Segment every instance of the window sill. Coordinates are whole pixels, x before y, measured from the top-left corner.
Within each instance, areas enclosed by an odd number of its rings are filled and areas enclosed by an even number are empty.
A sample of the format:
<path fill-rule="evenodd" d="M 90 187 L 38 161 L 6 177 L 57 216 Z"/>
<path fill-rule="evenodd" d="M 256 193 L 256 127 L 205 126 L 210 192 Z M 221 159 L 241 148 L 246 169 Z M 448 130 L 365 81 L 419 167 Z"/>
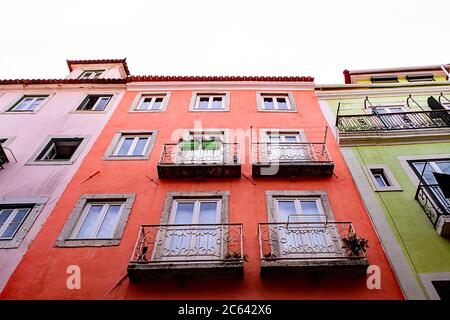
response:
<path fill-rule="evenodd" d="M 87 239 L 83 240 L 75 239 L 65 239 L 61 240 L 56 241 L 54 246 L 57 247 L 97 247 L 118 246 L 120 243 L 120 239 Z"/>

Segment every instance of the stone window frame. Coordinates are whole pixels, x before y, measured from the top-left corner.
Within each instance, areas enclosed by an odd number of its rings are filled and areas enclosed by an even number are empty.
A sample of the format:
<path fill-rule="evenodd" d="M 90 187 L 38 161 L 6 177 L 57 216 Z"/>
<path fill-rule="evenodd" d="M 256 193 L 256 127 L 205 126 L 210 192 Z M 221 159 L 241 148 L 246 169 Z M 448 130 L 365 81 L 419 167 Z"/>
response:
<path fill-rule="evenodd" d="M 7 114 L 16 115 L 23 114 L 35 114 L 39 112 L 55 95 L 57 93 L 53 92 L 45 92 L 39 91 L 37 92 L 24 92 L 16 96 L 11 102 L 6 105 L 6 107 L 1 110 L 0 114 Z M 47 96 L 41 104 L 34 110 L 25 112 L 9 110 L 19 103 L 19 101 L 25 97 L 26 96 Z"/>
<path fill-rule="evenodd" d="M 372 188 L 376 192 L 383 192 L 400 191 L 404 191 L 391 170 L 388 165 L 384 164 L 368 164 L 363 166 L 363 170 L 367 177 Z M 376 181 L 372 172 L 373 169 L 378 170 L 382 170 L 385 177 L 390 186 L 381 187 L 377 185 Z"/>
<path fill-rule="evenodd" d="M 106 151 L 102 159 L 103 160 L 108 160 L 108 161 L 112 160 L 116 161 L 131 160 L 148 160 L 150 157 L 156 141 L 157 139 L 158 130 L 123 130 L 119 131 L 116 131 L 111 142 Z M 113 155 L 114 150 L 116 149 L 121 139 L 124 135 L 150 135 L 149 141 L 146 152 L 143 156 L 117 156 Z"/>
<path fill-rule="evenodd" d="M 6 141 L 1 145 L 4 147 L 8 147 L 11 143 L 17 136 L 16 135 L 12 136 L 8 135 L 0 135 L 0 139 L 6 139 Z"/>
<path fill-rule="evenodd" d="M 26 236 L 41 212 L 45 206 L 49 199 L 48 197 L 25 197 L 21 198 L 0 198 L 0 206 L 4 205 L 33 206 L 31 210 L 26 218 L 21 225 L 12 239 L 0 240 L 0 249 L 14 249 L 18 248 Z"/>
<path fill-rule="evenodd" d="M 62 230 L 58 236 L 54 246 L 57 247 L 93 247 L 118 246 L 121 240 L 136 197 L 136 193 L 126 193 L 122 194 L 85 194 L 81 195 L 71 213 L 66 221 Z M 113 238 L 109 239 L 71 239 L 70 237 L 80 218 L 87 204 L 90 203 L 103 201 L 112 201 L 125 200 Z"/>
<path fill-rule="evenodd" d="M 335 217 L 326 191 L 322 190 L 270 190 L 266 192 L 266 201 L 268 221 L 269 223 L 273 223 L 277 221 L 276 217 L 275 198 L 292 198 L 296 197 L 301 198 L 319 198 L 321 202 L 324 213 L 327 217 L 329 221 L 335 221 Z"/>
<path fill-rule="evenodd" d="M 412 167 L 410 166 L 409 162 L 414 161 L 438 160 L 450 159 L 450 154 L 428 154 L 424 155 L 418 155 L 398 156 L 396 157 L 399 162 L 404 170 L 414 186 L 416 189 L 420 181 L 420 179 L 416 174 Z"/>
<path fill-rule="evenodd" d="M 48 135 L 44 141 L 33 154 L 30 158 L 24 165 L 71 165 L 75 163 L 80 156 L 90 139 L 92 137 L 88 135 Z M 59 139 L 57 138 L 68 139 L 74 138 L 79 138 L 83 139 L 77 149 L 72 156 L 70 160 L 36 160 L 37 158 L 43 151 L 48 145 L 52 139 Z"/>
<path fill-rule="evenodd" d="M 292 92 L 280 91 L 281 92 L 265 91 L 257 91 L 256 93 L 257 111 L 260 112 L 273 112 L 278 113 L 276 112 L 284 113 L 288 112 L 289 113 L 296 113 L 298 112 L 298 108 L 296 104 L 294 96 Z M 262 99 L 264 95 L 271 95 L 275 96 L 280 95 L 286 95 L 289 101 L 289 103 L 291 107 L 291 109 L 283 110 L 278 109 L 268 110 L 263 108 L 263 103 Z"/>
<path fill-rule="evenodd" d="M 189 191 L 185 192 L 167 192 L 166 195 L 163 208 L 160 219 L 160 225 L 168 224 L 170 220 L 170 215 L 172 211 L 173 204 L 175 200 L 184 199 L 188 200 L 191 199 L 193 200 L 198 199 L 217 199 L 221 200 L 220 219 L 220 224 L 225 224 L 229 223 L 229 213 L 230 191 L 194 191 L 190 192 Z"/>
<path fill-rule="evenodd" d="M 428 295 L 431 300 L 441 300 L 433 284 L 432 285 L 432 281 L 450 281 L 450 272 L 438 272 L 436 273 L 421 273 L 420 272 L 419 277 L 424 286 L 425 290 L 427 291 Z"/>
<path fill-rule="evenodd" d="M 148 91 L 144 92 L 141 92 L 136 95 L 130 107 L 128 112 L 131 113 L 147 113 L 164 112 L 166 111 L 172 94 L 172 92 L 155 92 Z M 163 101 L 159 110 L 141 110 L 137 109 L 139 103 L 144 96 L 164 96 Z"/>
<path fill-rule="evenodd" d="M 74 108 L 68 113 L 73 114 L 104 114 L 108 113 L 113 106 L 117 103 L 120 93 L 118 92 L 104 91 L 101 92 L 97 91 L 90 91 L 82 94 L 81 98 L 76 101 Z M 110 100 L 104 110 L 97 110 L 93 111 L 89 110 L 77 110 L 78 108 L 84 100 L 88 95 L 106 95 L 104 96 L 110 95 L 112 96 Z"/>
<path fill-rule="evenodd" d="M 189 112 L 229 112 L 230 110 L 230 92 L 228 91 L 193 91 L 191 97 L 189 104 Z M 195 109 L 196 102 L 198 95 L 223 95 L 224 97 L 223 104 L 224 102 L 224 109 Z"/>

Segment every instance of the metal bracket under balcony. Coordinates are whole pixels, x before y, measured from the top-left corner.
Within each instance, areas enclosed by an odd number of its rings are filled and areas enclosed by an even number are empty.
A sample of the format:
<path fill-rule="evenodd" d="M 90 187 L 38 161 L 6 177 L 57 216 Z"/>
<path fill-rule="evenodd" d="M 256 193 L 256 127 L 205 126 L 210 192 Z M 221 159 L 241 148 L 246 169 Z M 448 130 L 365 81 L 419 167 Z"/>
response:
<path fill-rule="evenodd" d="M 375 114 L 337 115 L 336 124 L 339 131 L 339 141 L 340 145 L 362 145 L 371 143 L 375 140 L 378 142 L 382 141 L 389 142 L 401 142 L 416 141 L 419 139 L 427 141 L 445 140 L 450 138 L 450 110 L 432 110 L 428 111 L 418 111 L 391 113 Z"/>
<path fill-rule="evenodd" d="M 170 178 L 168 179 L 187 178 L 239 178 L 241 175 L 241 166 L 239 154 L 239 143 L 225 143 L 219 142 L 207 143 L 199 141 L 184 141 L 177 144 L 164 144 L 160 160 L 157 166 L 158 175 L 160 179 Z"/>
<path fill-rule="evenodd" d="M 252 176 L 287 176 L 291 177 L 300 176 L 330 176 L 333 174 L 334 164 L 329 155 L 325 143 L 307 143 L 303 142 L 289 143 L 277 142 L 279 143 L 253 143 L 253 153 Z"/>
<path fill-rule="evenodd" d="M 128 266 L 128 275 L 131 281 L 146 280 L 174 280 L 197 279 L 242 278 L 244 262 L 242 236 L 242 224 L 197 224 L 179 225 L 142 225 L 139 234 L 133 254 Z"/>
<path fill-rule="evenodd" d="M 433 225 L 436 229 L 439 235 L 446 237 L 450 237 L 450 199 L 445 196 L 438 184 L 428 184 L 420 183 L 417 190 L 415 198 L 419 203 L 423 209 L 425 213 Z"/>
<path fill-rule="evenodd" d="M 293 276 L 298 277 L 316 275 L 351 275 L 360 276 L 365 275 L 369 264 L 363 252 L 355 253 L 348 249 L 344 248 L 343 239 L 355 234 L 352 224 L 348 222 L 290 222 L 286 223 L 259 223 L 259 231 L 260 251 L 261 259 L 261 268 L 260 273 L 261 277 L 282 276 Z"/>

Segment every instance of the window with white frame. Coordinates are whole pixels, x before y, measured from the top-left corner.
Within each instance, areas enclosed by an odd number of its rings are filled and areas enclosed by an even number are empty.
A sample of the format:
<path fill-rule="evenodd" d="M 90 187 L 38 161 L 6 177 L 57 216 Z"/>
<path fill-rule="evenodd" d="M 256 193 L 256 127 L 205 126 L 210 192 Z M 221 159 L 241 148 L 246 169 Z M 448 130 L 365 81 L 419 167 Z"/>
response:
<path fill-rule="evenodd" d="M 166 97 L 166 95 L 160 94 L 162 95 L 156 94 L 155 95 L 149 94 L 145 94 L 144 96 L 143 94 L 135 108 L 136 111 L 158 111 L 163 109 L 163 104 Z"/>
<path fill-rule="evenodd" d="M 383 191 L 402 191 L 402 189 L 388 165 L 384 164 L 368 164 L 363 167 L 371 185 L 374 190 L 378 192 Z"/>
<path fill-rule="evenodd" d="M 32 206 L 19 206 L 21 207 L 13 206 L 3 206 L 5 207 L 0 206 L 0 240 L 12 240 L 22 224 L 26 219 L 32 209 Z"/>
<path fill-rule="evenodd" d="M 106 202 L 97 202 L 87 203 L 71 235 L 70 239 L 108 239 L 113 237 L 118 224 L 124 202 L 125 201 L 110 201 Z"/>
<path fill-rule="evenodd" d="M 77 150 L 80 146 L 84 139 L 75 137 L 73 138 L 51 138 L 49 142 L 39 154 L 34 161 L 62 161 L 71 160 L 73 156 Z"/>
<path fill-rule="evenodd" d="M 85 70 L 79 77 L 79 79 L 95 79 L 100 77 L 105 70 Z"/>
<path fill-rule="evenodd" d="M 15 112 L 35 112 L 44 102 L 48 97 L 48 95 L 25 95 L 11 107 L 8 111 Z"/>
<path fill-rule="evenodd" d="M 390 183 L 387 178 L 385 174 L 383 169 L 370 169 L 371 172 L 374 178 L 374 180 L 376 183 L 377 187 L 385 187 L 390 186 Z"/>
<path fill-rule="evenodd" d="M 384 114 L 397 113 L 406 112 L 406 110 L 404 106 L 402 105 L 392 105 L 390 106 L 373 106 L 372 109 L 372 113 L 377 114 Z"/>
<path fill-rule="evenodd" d="M 225 94 L 197 94 L 194 109 L 197 110 L 225 110 Z"/>
<path fill-rule="evenodd" d="M 289 96 L 286 94 L 263 94 L 261 95 L 262 103 L 262 108 L 265 110 L 291 110 L 293 109 L 290 102 Z"/>
<path fill-rule="evenodd" d="M 118 157 L 125 156 L 143 156 L 145 155 L 150 142 L 151 135 L 134 135 L 124 134 L 121 138 L 113 154 L 113 155 Z"/>
<path fill-rule="evenodd" d="M 78 107 L 76 111 L 104 111 L 106 107 L 110 101 L 113 95 L 88 94 Z"/>

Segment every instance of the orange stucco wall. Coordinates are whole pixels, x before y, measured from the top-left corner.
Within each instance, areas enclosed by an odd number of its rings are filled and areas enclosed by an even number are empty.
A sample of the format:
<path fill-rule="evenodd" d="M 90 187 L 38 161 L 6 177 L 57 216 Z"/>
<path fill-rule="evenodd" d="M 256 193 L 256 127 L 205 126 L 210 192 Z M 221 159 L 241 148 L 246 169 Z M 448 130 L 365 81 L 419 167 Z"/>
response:
<path fill-rule="evenodd" d="M 330 134 L 327 140 L 327 146 L 335 165 L 334 176 L 327 178 L 251 178 L 251 165 L 248 160 L 243 162 L 242 172 L 256 184 L 243 177 L 239 179 L 185 180 L 158 180 L 156 166 L 160 156 L 163 143 L 171 142 L 172 131 L 181 128 L 192 128 L 195 120 L 202 120 L 204 128 L 248 129 L 252 125 L 256 128 L 282 128 L 323 127 L 327 124 L 321 112 L 313 90 L 293 91 L 299 113 L 275 113 L 257 112 L 255 90 L 231 90 L 230 112 L 188 112 L 188 106 L 192 91 L 173 90 L 167 111 L 163 113 L 128 113 L 129 108 L 137 92 L 127 92 L 110 120 L 81 166 L 5 288 L 0 298 L 60 299 L 240 299 L 403 299 L 402 294 L 336 143 Z M 230 190 L 230 222 L 243 222 L 244 234 L 244 252 L 250 260 L 245 264 L 245 274 L 242 280 L 189 281 L 181 287 L 174 282 L 152 282 L 130 283 L 126 277 L 128 264 L 141 223 L 158 224 L 166 192 L 175 191 L 205 191 L 210 190 Z M 259 249 L 256 223 L 267 221 L 265 190 L 326 190 L 337 221 L 352 221 L 358 234 L 369 240 L 368 261 L 381 267 L 381 290 L 367 290 L 365 277 L 359 278 L 320 277 L 316 279 L 261 279 L 259 273 Z M 120 246 L 111 247 L 55 248 L 54 243 L 81 194 L 110 193 L 131 193 L 137 194 Z M 158 129 L 157 139 L 149 161 L 105 161 L 101 159 L 117 130 Z M 68 265 L 78 265 L 81 269 L 81 290 L 67 290 L 66 285 Z"/>

